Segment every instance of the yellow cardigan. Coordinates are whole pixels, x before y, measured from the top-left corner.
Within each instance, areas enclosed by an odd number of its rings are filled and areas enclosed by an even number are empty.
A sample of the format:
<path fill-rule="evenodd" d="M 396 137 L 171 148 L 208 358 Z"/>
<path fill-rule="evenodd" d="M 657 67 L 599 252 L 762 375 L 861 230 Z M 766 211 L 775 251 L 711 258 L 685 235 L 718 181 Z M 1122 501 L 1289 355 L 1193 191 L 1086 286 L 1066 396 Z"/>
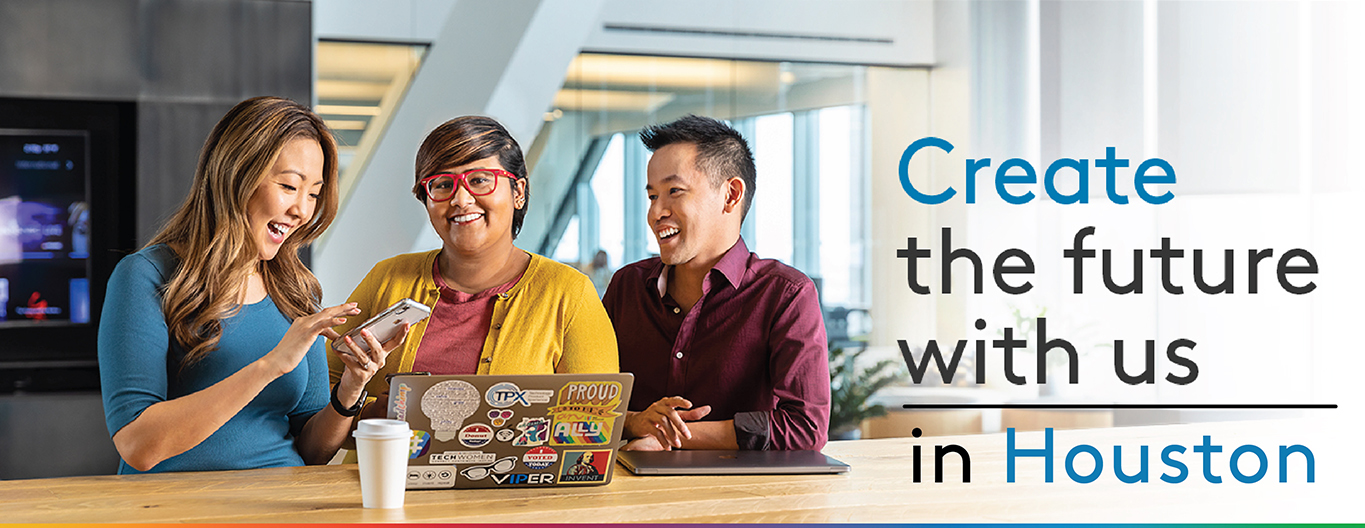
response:
<path fill-rule="evenodd" d="M 619 371 L 617 344 L 614 330 L 590 280 L 576 269 L 532 253 L 528 268 L 516 285 L 496 300 L 490 328 L 481 353 L 477 374 L 615 373 Z M 363 313 L 335 329 L 342 334 L 403 298 L 410 298 L 433 309 L 439 298 L 439 290 L 432 276 L 433 264 L 440 250 L 400 255 L 378 263 L 349 297 L 349 302 L 357 302 Z M 413 326 L 404 344 L 390 354 L 384 367 L 367 384 L 366 390 L 373 395 L 388 391 L 384 374 L 411 371 L 427 324 L 425 320 Z M 344 367 L 330 343 L 327 349 L 331 383 L 336 384 Z"/>

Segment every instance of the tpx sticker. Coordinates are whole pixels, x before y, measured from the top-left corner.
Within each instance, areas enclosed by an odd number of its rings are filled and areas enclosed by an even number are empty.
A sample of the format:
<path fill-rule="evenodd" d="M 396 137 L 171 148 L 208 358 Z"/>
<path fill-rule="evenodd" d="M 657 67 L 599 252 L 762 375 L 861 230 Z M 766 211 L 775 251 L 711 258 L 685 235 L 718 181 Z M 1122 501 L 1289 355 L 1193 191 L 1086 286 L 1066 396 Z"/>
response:
<path fill-rule="evenodd" d="M 558 454 L 554 449 L 544 446 L 529 449 L 522 457 L 523 464 L 527 467 L 534 470 L 541 470 L 549 467 L 559 460 Z"/>
<path fill-rule="evenodd" d="M 485 398 L 488 404 L 496 408 L 507 408 L 519 403 L 523 406 L 529 406 L 535 403 L 548 403 L 555 392 L 548 390 L 522 390 L 515 384 L 508 382 L 502 382 L 491 386 L 485 394 Z"/>
<path fill-rule="evenodd" d="M 486 424 L 469 424 L 461 430 L 459 434 L 459 442 L 466 447 L 473 448 L 478 448 L 488 444 L 493 440 L 494 434 L 493 429 Z"/>
<path fill-rule="evenodd" d="M 609 463 L 611 456 L 611 450 L 592 450 L 590 451 L 565 451 L 564 456 L 564 462 L 560 472 L 560 483 L 584 483 L 605 482 Z"/>

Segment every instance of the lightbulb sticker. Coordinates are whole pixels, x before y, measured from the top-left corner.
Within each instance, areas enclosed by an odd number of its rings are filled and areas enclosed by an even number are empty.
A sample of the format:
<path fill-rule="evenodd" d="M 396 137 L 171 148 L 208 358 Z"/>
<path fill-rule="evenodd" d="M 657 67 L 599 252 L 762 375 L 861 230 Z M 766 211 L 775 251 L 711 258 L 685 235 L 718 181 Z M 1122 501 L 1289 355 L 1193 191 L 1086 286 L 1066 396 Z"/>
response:
<path fill-rule="evenodd" d="M 481 394 L 472 384 L 459 380 L 449 380 L 437 384 L 428 389 L 421 399 L 421 411 L 430 419 L 435 438 L 440 441 L 448 441 L 456 436 L 464 420 L 474 414 L 480 404 Z"/>

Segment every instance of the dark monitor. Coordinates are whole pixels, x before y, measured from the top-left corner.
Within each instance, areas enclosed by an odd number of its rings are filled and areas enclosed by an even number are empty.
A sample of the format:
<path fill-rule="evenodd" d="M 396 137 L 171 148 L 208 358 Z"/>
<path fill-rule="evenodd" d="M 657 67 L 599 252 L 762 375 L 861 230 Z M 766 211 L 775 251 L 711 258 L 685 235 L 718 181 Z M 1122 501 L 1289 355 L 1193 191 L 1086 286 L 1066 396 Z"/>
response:
<path fill-rule="evenodd" d="M 135 103 L 17 99 L 0 98 L 0 393 L 18 390 L 67 390 L 97 388 L 96 349 L 98 323 L 107 281 L 117 260 L 136 249 L 136 110 Z"/>

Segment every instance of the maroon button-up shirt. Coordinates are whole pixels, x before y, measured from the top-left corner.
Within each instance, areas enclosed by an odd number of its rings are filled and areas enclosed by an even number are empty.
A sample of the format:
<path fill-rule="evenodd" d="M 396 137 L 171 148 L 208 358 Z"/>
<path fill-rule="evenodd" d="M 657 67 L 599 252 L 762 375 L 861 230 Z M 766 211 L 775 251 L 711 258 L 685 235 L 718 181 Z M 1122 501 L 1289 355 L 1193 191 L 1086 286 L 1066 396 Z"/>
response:
<path fill-rule="evenodd" d="M 750 253 L 741 238 L 703 279 L 703 296 L 689 311 L 684 312 L 666 291 L 671 271 L 657 257 L 627 265 L 614 274 L 603 301 L 617 334 L 621 370 L 636 375 L 629 410 L 640 411 L 665 396 L 683 396 L 698 406 L 713 406 L 705 421 L 734 419 L 740 448 L 785 450 L 820 449 L 826 443 L 830 406 L 830 384 L 826 335 L 816 289 L 810 279 L 794 268 Z"/>

